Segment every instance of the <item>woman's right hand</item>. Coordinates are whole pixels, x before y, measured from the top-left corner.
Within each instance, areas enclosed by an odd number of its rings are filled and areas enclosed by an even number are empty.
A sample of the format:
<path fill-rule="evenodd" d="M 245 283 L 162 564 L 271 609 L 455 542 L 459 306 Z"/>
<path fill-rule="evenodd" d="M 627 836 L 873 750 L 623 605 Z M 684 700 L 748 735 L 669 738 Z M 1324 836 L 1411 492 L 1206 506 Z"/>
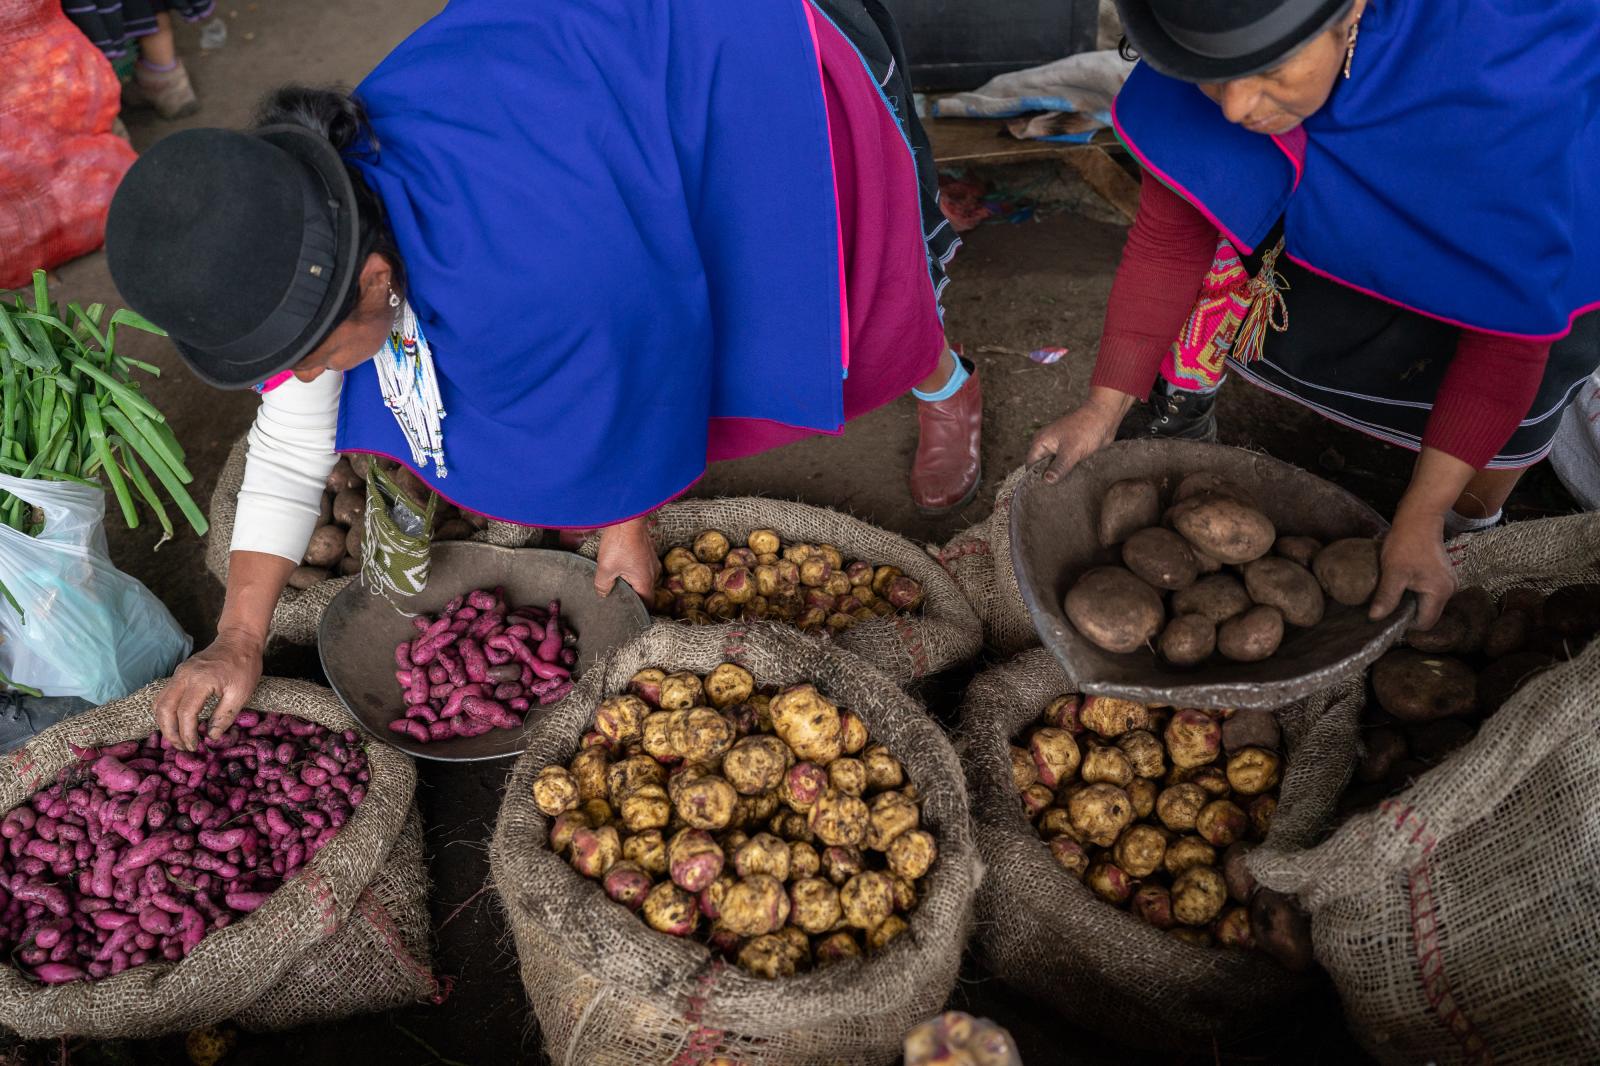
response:
<path fill-rule="evenodd" d="M 199 719 L 207 703 L 215 697 L 216 703 L 211 713 L 209 736 L 214 739 L 230 726 L 254 691 L 262 675 L 264 642 L 239 631 L 221 631 L 213 643 L 181 664 L 166 687 L 155 699 L 154 714 L 163 736 L 178 749 L 193 752 L 199 748 Z"/>
<path fill-rule="evenodd" d="M 1084 404 L 1041 429 L 1033 439 L 1026 459 L 1030 465 L 1050 456 L 1055 457 L 1042 476 L 1047 483 L 1055 483 L 1081 461 L 1113 440 L 1123 418 L 1135 399 L 1131 395 L 1109 388 L 1097 386 L 1090 389 Z"/>

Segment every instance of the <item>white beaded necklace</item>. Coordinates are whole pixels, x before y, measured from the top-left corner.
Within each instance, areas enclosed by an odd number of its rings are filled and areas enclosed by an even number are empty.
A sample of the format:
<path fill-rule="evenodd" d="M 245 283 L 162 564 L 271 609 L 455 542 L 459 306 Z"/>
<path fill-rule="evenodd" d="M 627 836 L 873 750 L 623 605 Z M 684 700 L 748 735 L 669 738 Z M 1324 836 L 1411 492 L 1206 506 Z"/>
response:
<path fill-rule="evenodd" d="M 430 348 L 409 301 L 405 301 L 394 329 L 375 360 L 380 387 L 386 405 L 392 412 L 411 449 L 413 464 L 422 469 L 430 459 L 436 464 L 438 478 L 447 477 L 441 423 L 446 414 L 440 395 Z"/>

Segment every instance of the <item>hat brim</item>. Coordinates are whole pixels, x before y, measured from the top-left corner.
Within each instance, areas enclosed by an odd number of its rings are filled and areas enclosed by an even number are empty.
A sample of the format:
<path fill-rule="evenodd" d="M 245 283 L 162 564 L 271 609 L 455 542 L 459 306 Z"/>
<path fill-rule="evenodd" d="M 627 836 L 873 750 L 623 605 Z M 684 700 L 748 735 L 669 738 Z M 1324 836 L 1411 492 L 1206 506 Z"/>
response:
<path fill-rule="evenodd" d="M 219 361 L 202 349 L 175 340 L 179 355 L 195 375 L 213 387 L 230 390 L 250 388 L 298 364 L 324 341 L 332 329 L 358 272 L 359 217 L 354 187 L 342 157 L 324 137 L 304 127 L 286 124 L 265 127 L 249 132 L 295 157 L 314 171 L 339 209 L 334 227 L 335 255 L 333 275 L 318 310 L 298 336 L 281 349 L 245 363 Z M 212 371 L 219 365 L 227 366 L 229 373 L 220 376 Z"/>
<path fill-rule="evenodd" d="M 1205 56 L 1178 43 L 1156 19 L 1147 0 L 1120 0 L 1117 6 L 1122 18 L 1124 31 L 1141 59 L 1162 74 L 1185 81 L 1199 83 L 1223 82 L 1260 73 L 1281 63 L 1328 28 L 1350 9 L 1352 0 L 1325 0 L 1294 30 L 1272 44 L 1245 56 L 1222 58 Z"/>

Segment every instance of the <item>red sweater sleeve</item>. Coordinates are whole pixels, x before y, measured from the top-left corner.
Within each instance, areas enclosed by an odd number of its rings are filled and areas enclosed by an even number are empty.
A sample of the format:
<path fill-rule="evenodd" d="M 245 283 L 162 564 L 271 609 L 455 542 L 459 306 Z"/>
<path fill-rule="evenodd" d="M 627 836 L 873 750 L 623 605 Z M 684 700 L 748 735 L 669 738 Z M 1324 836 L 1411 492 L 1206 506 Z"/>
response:
<path fill-rule="evenodd" d="M 1192 205 L 1148 173 L 1142 182 L 1139 205 L 1110 294 L 1104 328 L 1091 385 L 1109 387 L 1140 398 L 1148 394 L 1158 374 L 1162 358 L 1178 336 L 1196 303 L 1204 277 L 1214 258 L 1218 236 L 1215 227 Z"/>
<path fill-rule="evenodd" d="M 1529 412 L 1541 382 L 1550 348 L 1550 344 L 1462 329 L 1454 357 L 1441 384 L 1422 438 L 1422 445 L 1443 451 L 1478 469 L 1484 468 L 1507 442 Z"/>

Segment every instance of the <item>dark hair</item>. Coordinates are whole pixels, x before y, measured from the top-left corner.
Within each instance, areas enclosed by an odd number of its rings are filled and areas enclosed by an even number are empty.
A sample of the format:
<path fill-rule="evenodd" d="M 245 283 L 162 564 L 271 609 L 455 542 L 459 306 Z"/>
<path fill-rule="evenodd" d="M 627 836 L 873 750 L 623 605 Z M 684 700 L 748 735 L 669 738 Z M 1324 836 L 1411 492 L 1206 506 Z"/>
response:
<path fill-rule="evenodd" d="M 1124 61 L 1131 62 L 1137 62 L 1141 57 L 1128 38 L 1125 34 L 1120 37 L 1117 49 L 1119 55 Z"/>
<path fill-rule="evenodd" d="M 339 153 L 376 154 L 379 146 L 362 101 L 342 89 L 289 85 L 278 89 L 265 96 L 255 115 L 255 126 L 298 125 L 322 135 Z M 354 188 L 359 220 L 357 271 L 369 254 L 377 253 L 390 264 L 395 292 L 404 297 L 406 278 L 404 263 L 391 231 L 381 199 L 372 190 L 356 167 L 345 164 Z M 359 297 L 359 281 L 353 283 L 335 320 L 335 326 L 351 314 Z"/>

